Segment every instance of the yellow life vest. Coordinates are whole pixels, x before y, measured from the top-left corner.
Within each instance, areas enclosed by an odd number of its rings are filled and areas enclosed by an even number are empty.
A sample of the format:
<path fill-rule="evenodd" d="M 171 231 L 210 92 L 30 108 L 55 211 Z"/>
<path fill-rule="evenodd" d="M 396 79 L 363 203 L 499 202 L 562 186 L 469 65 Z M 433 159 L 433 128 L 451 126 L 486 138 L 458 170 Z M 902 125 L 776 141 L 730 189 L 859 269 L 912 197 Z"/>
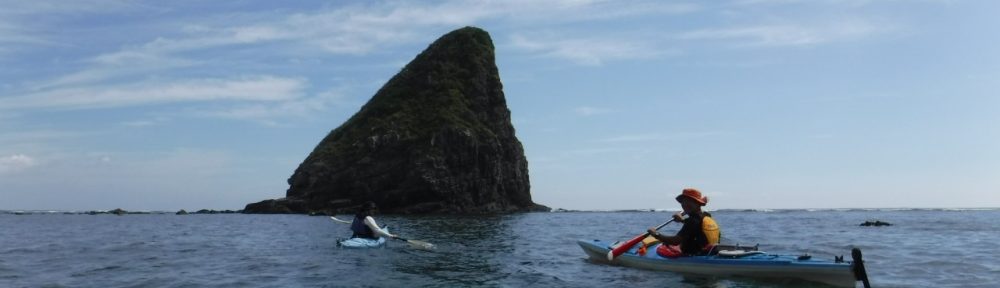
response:
<path fill-rule="evenodd" d="M 721 233 L 720 229 L 716 222 L 709 216 L 705 216 L 702 220 L 702 228 L 705 235 L 708 241 L 709 246 L 710 245 L 720 244 Z"/>

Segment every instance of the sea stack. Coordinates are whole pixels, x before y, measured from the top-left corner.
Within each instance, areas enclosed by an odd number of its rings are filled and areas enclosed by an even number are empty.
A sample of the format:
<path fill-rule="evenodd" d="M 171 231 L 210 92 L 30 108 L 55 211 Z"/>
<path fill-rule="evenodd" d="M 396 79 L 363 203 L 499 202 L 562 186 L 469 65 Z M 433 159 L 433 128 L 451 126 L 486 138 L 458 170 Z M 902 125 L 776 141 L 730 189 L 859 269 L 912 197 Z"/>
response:
<path fill-rule="evenodd" d="M 365 201 L 374 201 L 383 213 L 408 214 L 443 213 L 460 214 L 502 213 L 528 211 L 549 211 L 548 207 L 536 204 L 531 199 L 527 164 L 522 145 L 515 135 L 496 64 L 492 40 L 486 31 L 473 27 L 465 27 L 446 34 L 433 43 L 387 82 L 357 113 L 327 135 L 299 166 L 288 180 L 289 187 L 284 198 L 247 204 L 244 213 L 314 213 L 337 214 L 351 213 Z"/>

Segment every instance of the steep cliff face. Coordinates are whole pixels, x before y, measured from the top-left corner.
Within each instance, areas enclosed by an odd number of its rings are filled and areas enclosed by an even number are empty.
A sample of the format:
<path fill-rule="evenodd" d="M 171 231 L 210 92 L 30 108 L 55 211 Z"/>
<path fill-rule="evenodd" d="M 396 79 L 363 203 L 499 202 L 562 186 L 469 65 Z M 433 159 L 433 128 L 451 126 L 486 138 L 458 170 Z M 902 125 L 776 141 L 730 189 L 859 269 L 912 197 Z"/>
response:
<path fill-rule="evenodd" d="M 478 28 L 466 27 L 446 34 L 433 43 L 391 79 L 352 117 L 325 137 L 288 180 L 290 186 L 285 198 L 249 204 L 244 211 L 251 213 L 348 213 L 365 201 L 375 201 L 384 213 L 499 213 L 521 211 L 548 211 L 547 207 L 535 204 L 531 199 L 527 163 L 520 141 L 516 138 L 495 61 L 494 48 L 488 33 Z"/>

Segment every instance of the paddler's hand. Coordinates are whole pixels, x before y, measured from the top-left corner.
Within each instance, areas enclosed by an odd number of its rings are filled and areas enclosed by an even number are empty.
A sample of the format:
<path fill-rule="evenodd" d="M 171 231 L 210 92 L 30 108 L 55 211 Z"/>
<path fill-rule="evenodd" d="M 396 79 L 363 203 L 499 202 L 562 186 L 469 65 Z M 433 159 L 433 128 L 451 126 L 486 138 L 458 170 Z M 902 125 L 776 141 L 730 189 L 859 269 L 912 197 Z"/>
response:
<path fill-rule="evenodd" d="M 678 212 L 673 215 L 673 219 L 677 222 L 683 222 L 684 220 L 683 215 L 685 214 L 682 212 Z"/>
<path fill-rule="evenodd" d="M 657 228 L 649 228 L 647 231 L 649 235 L 656 237 L 660 236 L 659 235 L 659 232 L 655 229 Z"/>

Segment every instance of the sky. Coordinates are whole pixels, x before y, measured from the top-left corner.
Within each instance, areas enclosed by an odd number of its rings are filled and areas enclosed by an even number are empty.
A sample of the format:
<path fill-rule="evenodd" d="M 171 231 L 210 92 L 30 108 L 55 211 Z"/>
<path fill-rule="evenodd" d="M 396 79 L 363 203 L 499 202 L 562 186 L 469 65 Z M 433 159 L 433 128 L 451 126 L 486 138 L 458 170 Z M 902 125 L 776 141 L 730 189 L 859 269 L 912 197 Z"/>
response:
<path fill-rule="evenodd" d="M 1000 207 L 1000 23 L 998 1 L 753 0 L 687 1 L 514 0 L 504 1 L 0 1 L 0 210 L 125 210 L 241 209 L 248 203 L 285 196 L 288 177 L 323 137 L 360 109 L 388 79 L 442 34 L 468 25 L 490 32 L 512 121 L 528 159 L 533 201 L 555 208 L 590 210 L 641 209 L 680 209 L 673 199 L 686 186 L 698 188 L 710 198 L 708 209 L 855 208 L 951 208 Z"/>

